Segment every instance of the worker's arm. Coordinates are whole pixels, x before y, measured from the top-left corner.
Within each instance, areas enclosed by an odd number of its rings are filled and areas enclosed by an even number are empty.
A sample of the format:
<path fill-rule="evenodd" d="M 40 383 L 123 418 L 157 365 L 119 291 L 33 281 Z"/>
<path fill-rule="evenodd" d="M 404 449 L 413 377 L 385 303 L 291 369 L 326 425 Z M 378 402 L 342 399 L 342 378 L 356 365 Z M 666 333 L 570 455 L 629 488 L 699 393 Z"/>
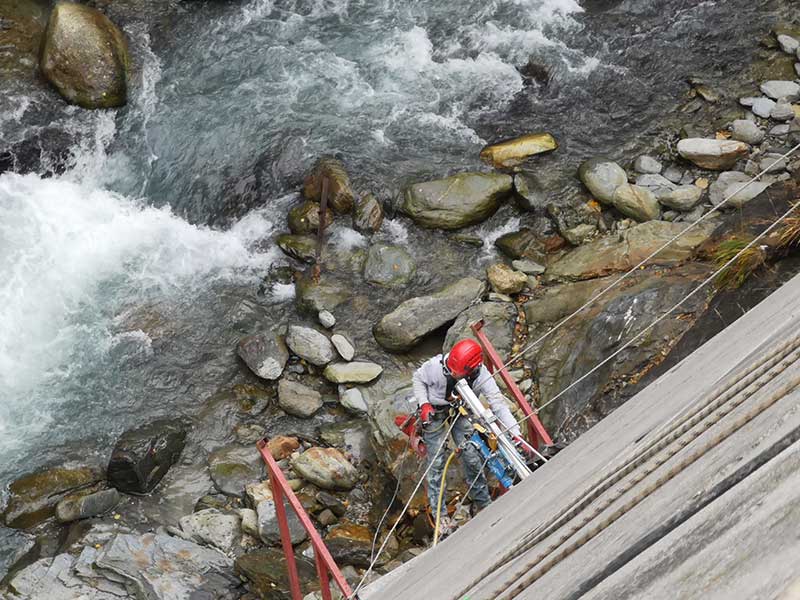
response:
<path fill-rule="evenodd" d="M 428 390 L 428 385 L 425 376 L 425 367 L 427 363 L 423 363 L 413 374 L 412 378 L 414 398 L 420 408 L 424 404 L 429 403 Z"/>
<path fill-rule="evenodd" d="M 510 411 L 500 390 L 496 382 L 485 366 L 481 366 L 481 371 L 472 387 L 476 394 L 483 394 L 488 401 L 492 411 L 497 417 L 504 427 L 512 436 L 521 437 L 520 428 Z"/>

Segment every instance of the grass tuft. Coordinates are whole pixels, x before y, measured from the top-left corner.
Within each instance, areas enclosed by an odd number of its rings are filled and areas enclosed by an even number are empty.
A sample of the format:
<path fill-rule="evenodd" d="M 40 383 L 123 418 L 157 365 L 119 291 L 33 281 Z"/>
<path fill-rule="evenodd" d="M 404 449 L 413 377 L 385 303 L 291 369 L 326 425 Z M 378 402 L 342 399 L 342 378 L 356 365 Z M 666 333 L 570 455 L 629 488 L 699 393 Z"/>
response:
<path fill-rule="evenodd" d="M 735 257 L 738 253 L 743 252 L 736 260 L 717 275 L 716 282 L 717 287 L 721 289 L 725 288 L 734 289 L 740 287 L 749 276 L 765 264 L 766 260 L 766 253 L 763 248 L 756 246 L 745 249 L 750 240 L 745 240 L 737 238 L 731 238 L 720 243 L 713 256 L 715 264 L 718 268 L 723 266 Z"/>

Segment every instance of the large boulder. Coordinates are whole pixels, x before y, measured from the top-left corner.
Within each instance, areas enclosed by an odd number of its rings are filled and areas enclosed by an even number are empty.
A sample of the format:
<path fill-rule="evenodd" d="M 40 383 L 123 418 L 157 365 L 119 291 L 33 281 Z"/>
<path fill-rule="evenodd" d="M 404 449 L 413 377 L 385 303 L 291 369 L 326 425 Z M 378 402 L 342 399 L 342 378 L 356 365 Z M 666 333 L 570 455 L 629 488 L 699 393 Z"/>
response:
<path fill-rule="evenodd" d="M 163 419 L 128 431 L 122 434 L 116 443 L 109 462 L 107 472 L 109 483 L 120 491 L 127 493 L 144 494 L 152 491 L 169 469 L 178 459 L 184 447 L 186 438 L 186 429 L 182 421 Z"/>
<path fill-rule="evenodd" d="M 180 527 L 184 534 L 197 543 L 212 546 L 229 555 L 241 549 L 242 534 L 241 517 L 236 514 L 224 513 L 210 507 L 180 518 Z"/>
<path fill-rule="evenodd" d="M 316 233 L 318 230 L 322 221 L 320 218 L 320 205 L 315 201 L 307 200 L 289 210 L 288 222 L 291 232 L 295 234 L 303 234 Z M 324 224 L 325 228 L 333 222 L 333 213 L 328 209 L 325 215 Z"/>
<path fill-rule="evenodd" d="M 383 210 L 380 204 L 373 194 L 367 194 L 356 201 L 353 212 L 353 228 L 357 231 L 364 234 L 371 234 L 377 232 L 381 227 L 384 217 Z"/>
<path fill-rule="evenodd" d="M 67 2 L 58 2 L 52 10 L 43 42 L 40 66 L 43 74 L 68 102 L 90 109 L 122 106 L 126 103 L 129 60 L 127 43 L 123 34 L 102 12 L 84 5 Z"/>
<path fill-rule="evenodd" d="M 85 496 L 69 496 L 60 501 L 56 507 L 56 519 L 62 523 L 66 523 L 74 521 L 98 516 L 107 513 L 119 504 L 121 497 L 118 491 L 113 489 L 102 490 Z"/>
<path fill-rule="evenodd" d="M 506 295 L 519 293 L 527 284 L 527 274 L 515 270 L 503 263 L 496 263 L 487 267 L 487 277 L 492 288 L 495 292 Z"/>
<path fill-rule="evenodd" d="M 10 484 L 8 488 L 8 501 L 3 514 L 3 522 L 8 527 L 20 529 L 33 527 L 53 516 L 59 502 L 69 496 L 86 495 L 96 491 L 105 477 L 102 469 L 87 466 L 77 467 L 61 466 L 43 470 L 21 477 Z"/>
<path fill-rule="evenodd" d="M 749 151 L 747 144 L 733 140 L 723 140 L 700 138 L 688 138 L 679 141 L 677 148 L 680 155 L 701 168 L 712 170 L 726 170 L 734 166 L 739 159 L 746 157 Z"/>
<path fill-rule="evenodd" d="M 330 362 L 334 357 L 334 349 L 329 339 L 323 334 L 311 328 L 293 325 L 289 327 L 286 337 L 286 343 L 290 350 L 296 355 L 312 364 L 319 366 L 323 366 Z"/>
<path fill-rule="evenodd" d="M 262 542 L 269 546 L 277 546 L 281 544 L 281 536 L 277 514 L 276 506 L 274 500 L 264 500 L 257 504 L 258 535 Z M 308 534 L 299 518 L 288 502 L 284 499 L 284 506 L 287 516 L 287 521 L 292 545 L 299 544 L 307 539 Z"/>
<path fill-rule="evenodd" d="M 617 187 L 613 194 L 611 204 L 624 215 L 632 218 L 640 222 L 650 221 L 658 218 L 661 212 L 659 203 L 654 194 L 646 188 L 626 183 Z"/>
<path fill-rule="evenodd" d="M 416 269 L 416 263 L 409 253 L 400 247 L 384 244 L 375 244 L 369 248 L 366 261 L 364 265 L 364 278 L 369 283 L 385 287 L 402 287 L 406 285 L 414 274 Z"/>
<path fill-rule="evenodd" d="M 261 454 L 252 446 L 231 445 L 217 449 L 208 456 L 208 466 L 210 476 L 216 489 L 223 494 L 233 497 L 242 497 L 247 484 L 256 481 L 260 481 L 264 478 L 265 468 Z"/>
<path fill-rule="evenodd" d="M 306 178 L 303 185 L 303 193 L 305 198 L 318 202 L 322 201 L 323 180 L 328 179 L 328 204 L 336 213 L 345 214 L 351 211 L 355 196 L 347 173 L 343 163 L 335 158 L 323 157 L 316 163 L 311 172 Z"/>
<path fill-rule="evenodd" d="M 241 584 L 232 574 L 232 560 L 215 549 L 202 547 L 192 542 L 162 534 L 149 533 L 141 535 L 119 532 L 96 546 L 85 546 L 79 556 L 60 554 L 52 558 L 42 558 L 16 573 L 9 582 L 13 600 L 63 599 L 108 600 L 121 600 L 127 598 L 146 598 L 150 600 L 175 600 L 179 598 L 213 598 L 217 600 L 232 600 L 240 595 L 234 590 Z"/>
<path fill-rule="evenodd" d="M 629 270 L 658 248 L 682 232 L 685 227 L 683 223 L 672 223 L 661 221 L 652 221 L 634 226 L 618 235 L 608 236 L 574 249 L 555 262 L 548 266 L 544 276 L 548 281 L 593 279 L 615 272 Z M 716 221 L 709 220 L 685 233 L 649 261 L 650 265 L 673 265 L 691 258 L 696 248 L 706 240 L 716 226 Z"/>
<path fill-rule="evenodd" d="M 323 372 L 324 377 L 329 381 L 336 384 L 357 383 L 368 383 L 376 379 L 382 373 L 383 368 L 375 363 L 354 361 L 356 362 L 333 363 L 328 365 Z"/>
<path fill-rule="evenodd" d="M 315 390 L 297 382 L 282 379 L 278 385 L 278 404 L 286 413 L 303 418 L 307 418 L 311 416 L 322 407 L 323 403 L 321 394 Z"/>
<path fill-rule="evenodd" d="M 358 473 L 354 466 L 348 461 L 340 451 L 334 448 L 328 448 L 312 447 L 291 461 L 291 466 L 301 477 L 323 489 L 333 490 L 337 489 L 348 490 L 354 487 L 358 480 Z"/>
<path fill-rule="evenodd" d="M 447 332 L 443 346 L 442 351 L 447 353 L 458 340 L 466 338 L 476 339 L 470 326 L 481 319 L 484 323 L 483 330 L 502 358 L 510 355 L 514 337 L 514 326 L 518 315 L 517 310 L 513 303 L 507 302 L 483 302 L 472 306 L 460 314 Z"/>
<path fill-rule="evenodd" d="M 531 156 L 557 149 L 558 145 L 553 136 L 548 133 L 536 133 L 526 135 L 487 146 L 480 152 L 480 158 L 488 164 L 496 168 L 511 168 L 519 165 Z"/>
<path fill-rule="evenodd" d="M 392 352 L 401 352 L 411 349 L 427 335 L 452 321 L 464 310 L 485 292 L 485 283 L 475 278 L 464 278 L 431 295 L 413 298 L 402 303 L 391 312 L 383 317 L 373 328 L 373 335 L 381 346 Z"/>
<path fill-rule="evenodd" d="M 618 187 L 628 182 L 627 174 L 618 164 L 603 158 L 593 158 L 582 163 L 579 168 L 578 173 L 580 179 L 596 200 L 606 203 L 611 203 L 615 192 Z"/>
<path fill-rule="evenodd" d="M 285 343 L 281 336 L 271 333 L 260 333 L 242 338 L 237 345 L 237 354 L 257 376 L 267 380 L 274 380 L 280 377 L 289 358 L 289 353 Z"/>
<path fill-rule="evenodd" d="M 415 184 L 406 189 L 400 209 L 422 227 L 450 230 L 457 229 L 483 221 L 495 212 L 503 199 L 511 193 L 513 186 L 512 176 L 496 173 L 462 173 L 444 179 Z"/>

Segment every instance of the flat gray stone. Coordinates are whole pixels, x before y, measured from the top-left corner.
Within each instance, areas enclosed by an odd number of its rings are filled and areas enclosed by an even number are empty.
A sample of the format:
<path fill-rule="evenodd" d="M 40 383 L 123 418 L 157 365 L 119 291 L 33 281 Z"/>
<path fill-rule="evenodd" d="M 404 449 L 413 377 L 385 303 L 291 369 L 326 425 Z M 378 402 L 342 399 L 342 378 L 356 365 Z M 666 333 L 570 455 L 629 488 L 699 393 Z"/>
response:
<path fill-rule="evenodd" d="M 790 130 L 790 124 L 782 124 L 774 127 L 768 132 L 772 136 L 783 137 L 789 134 Z"/>
<path fill-rule="evenodd" d="M 290 350 L 296 355 L 312 364 L 319 366 L 323 366 L 330 362 L 334 357 L 334 349 L 328 338 L 323 334 L 311 328 L 294 325 L 290 326 L 286 338 L 286 343 Z"/>
<path fill-rule="evenodd" d="M 322 407 L 323 403 L 321 394 L 315 390 L 298 382 L 290 381 L 286 379 L 282 379 L 278 385 L 278 404 L 286 413 L 303 418 L 308 418 L 318 411 Z"/>
<path fill-rule="evenodd" d="M 784 99 L 790 102 L 800 99 L 800 85 L 792 81 L 785 81 L 774 80 L 761 83 L 760 89 L 765 95 L 774 100 Z"/>
<path fill-rule="evenodd" d="M 752 105 L 751 110 L 756 115 L 763 118 L 769 118 L 773 109 L 776 105 L 775 101 L 768 98 L 762 98 L 757 98 Z"/>
<path fill-rule="evenodd" d="M 759 144 L 764 140 L 765 134 L 764 130 L 759 127 L 756 123 L 746 119 L 740 119 L 734 121 L 731 127 L 732 134 L 732 138 L 752 145 Z"/>
<path fill-rule="evenodd" d="M 586 161 L 580 165 L 578 173 L 579 177 L 583 183 L 591 193 L 595 199 L 601 202 L 610 203 L 612 199 L 614 192 L 618 187 L 628 181 L 626 172 L 619 165 L 612 161 L 601 158 L 595 158 Z"/>
<path fill-rule="evenodd" d="M 800 47 L 800 42 L 794 38 L 788 35 L 782 34 L 777 36 L 777 40 L 782 50 L 786 53 L 795 55 Z"/>
<path fill-rule="evenodd" d="M 330 329 L 334 327 L 336 323 L 336 320 L 333 314 L 326 310 L 321 310 L 318 314 L 318 320 L 323 327 Z"/>
<path fill-rule="evenodd" d="M 689 185 L 685 186 L 681 186 L 663 195 L 659 195 L 658 199 L 661 204 L 672 209 L 683 212 L 688 211 L 695 207 L 701 199 L 703 195 L 703 190 L 695 185 Z"/>
<path fill-rule="evenodd" d="M 650 189 L 654 191 L 658 189 L 675 189 L 676 184 L 660 174 L 644 174 L 637 177 L 636 181 L 636 185 Z"/>
<path fill-rule="evenodd" d="M 258 530 L 258 536 L 264 544 L 271 546 L 277 546 L 281 544 L 281 537 L 275 502 L 272 500 L 264 500 L 258 504 L 257 508 Z M 293 545 L 299 544 L 307 539 L 308 535 L 298 516 L 284 499 L 284 505 L 287 516 L 287 520 L 291 541 Z"/>
<path fill-rule="evenodd" d="M 784 122 L 793 120 L 796 116 L 791 104 L 785 103 L 777 103 L 770 113 L 770 118 L 774 120 Z"/>
<path fill-rule="evenodd" d="M 185 535 L 193 541 L 206 545 L 212 546 L 227 554 L 231 553 L 240 548 L 242 532 L 240 516 L 233 514 L 226 514 L 212 508 L 208 508 L 180 518 L 180 526 Z"/>
<path fill-rule="evenodd" d="M 725 205 L 736 208 L 740 208 L 745 204 L 766 190 L 772 184 L 767 182 L 759 181 L 751 182 L 752 178 L 744 173 L 733 171 L 721 173 L 718 179 L 711 186 L 709 190 L 709 199 L 714 206 L 721 204 L 726 198 L 731 197 Z"/>
<path fill-rule="evenodd" d="M 515 270 L 520 271 L 528 275 L 537 275 L 542 273 L 546 270 L 544 266 L 534 261 L 526 259 L 512 260 L 512 266 Z"/>
<path fill-rule="evenodd" d="M 648 174 L 660 174 L 663 168 L 662 164 L 655 158 L 645 155 L 641 155 L 634 161 L 634 169 L 637 173 Z"/>
<path fill-rule="evenodd" d="M 383 368 L 379 365 L 369 362 L 357 362 L 337 363 L 333 363 L 328 365 L 323 373 L 325 378 L 334 383 L 368 383 L 374 380 L 383 372 Z"/>
<path fill-rule="evenodd" d="M 341 405 L 350 411 L 361 414 L 366 414 L 368 411 L 368 406 L 361 392 L 358 388 L 342 389 L 340 386 L 339 395 L 339 400 Z"/>
<path fill-rule="evenodd" d="M 352 343 L 343 335 L 338 333 L 331 336 L 331 341 L 340 356 L 346 361 L 352 361 L 355 354 L 355 349 Z"/>
<path fill-rule="evenodd" d="M 759 171 L 765 171 L 768 173 L 777 173 L 786 170 L 788 165 L 787 160 L 782 154 L 772 153 L 766 153 L 759 162 Z"/>
<path fill-rule="evenodd" d="M 681 169 L 673 165 L 672 165 L 663 170 L 663 175 L 666 179 L 675 184 L 680 184 L 684 176 L 684 171 Z"/>

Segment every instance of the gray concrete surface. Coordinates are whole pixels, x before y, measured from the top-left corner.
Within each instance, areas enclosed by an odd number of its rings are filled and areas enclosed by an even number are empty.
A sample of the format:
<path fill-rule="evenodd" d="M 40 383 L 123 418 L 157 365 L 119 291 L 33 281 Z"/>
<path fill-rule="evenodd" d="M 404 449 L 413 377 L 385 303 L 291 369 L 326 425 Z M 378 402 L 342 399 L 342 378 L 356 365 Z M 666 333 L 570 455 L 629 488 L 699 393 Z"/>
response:
<path fill-rule="evenodd" d="M 553 600 L 563 598 L 772 598 L 800 577 L 798 554 L 800 516 L 791 501 L 792 488 L 800 495 L 793 473 L 798 451 L 796 441 L 800 431 L 800 395 L 795 391 L 731 436 L 553 568 L 517 597 Z M 773 345 L 800 331 L 800 277 L 796 277 L 613 413 L 444 542 L 372 584 L 359 595 L 366 600 L 418 598 L 429 600 L 495 600 L 498 584 L 511 579 L 522 566 L 541 553 L 547 541 L 512 563 L 496 568 L 497 561 L 512 544 L 563 508 L 602 473 L 641 446 L 641 441 L 679 411 L 696 402 L 716 384 L 744 370 Z M 754 398 L 686 448 L 673 461 L 703 444 L 731 419 L 796 372 L 794 366 L 761 390 Z M 463 596 L 457 594 L 487 569 L 494 572 Z M 649 482 L 648 478 L 629 493 L 634 494 Z M 730 591 L 735 589 L 749 590 L 744 596 Z"/>

